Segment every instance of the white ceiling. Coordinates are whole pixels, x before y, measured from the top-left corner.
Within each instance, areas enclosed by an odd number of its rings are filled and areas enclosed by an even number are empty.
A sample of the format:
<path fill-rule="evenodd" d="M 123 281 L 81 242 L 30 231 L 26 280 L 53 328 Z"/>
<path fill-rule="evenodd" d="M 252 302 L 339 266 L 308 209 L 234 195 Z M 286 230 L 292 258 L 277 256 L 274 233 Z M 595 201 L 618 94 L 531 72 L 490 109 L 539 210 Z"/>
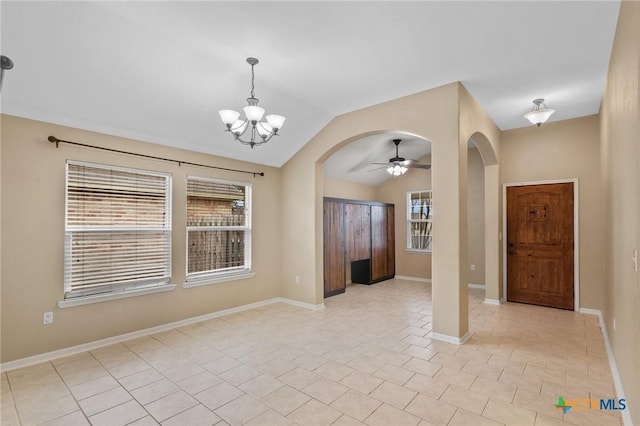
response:
<path fill-rule="evenodd" d="M 619 9 L 618 1 L 400 2 L 393 1 L 247 2 L 61 2 L 1 1 L 1 52 L 12 59 L 16 66 L 5 74 L 0 107 L 4 113 L 273 166 L 281 166 L 338 114 L 460 80 L 502 130 L 529 125 L 522 117 L 535 97 L 546 97 L 548 106 L 557 110 L 551 121 L 598 113 Z M 217 114 L 218 109 L 242 109 L 250 89 L 250 68 L 244 60 L 250 55 L 261 59 L 256 68 L 256 95 L 267 112 L 288 117 L 279 137 L 252 150 L 231 140 Z M 385 161 L 391 156 L 384 149 L 390 137 L 379 140 L 380 147 L 363 155 L 361 150 L 346 151 L 350 160 L 344 171 L 366 160 Z"/>

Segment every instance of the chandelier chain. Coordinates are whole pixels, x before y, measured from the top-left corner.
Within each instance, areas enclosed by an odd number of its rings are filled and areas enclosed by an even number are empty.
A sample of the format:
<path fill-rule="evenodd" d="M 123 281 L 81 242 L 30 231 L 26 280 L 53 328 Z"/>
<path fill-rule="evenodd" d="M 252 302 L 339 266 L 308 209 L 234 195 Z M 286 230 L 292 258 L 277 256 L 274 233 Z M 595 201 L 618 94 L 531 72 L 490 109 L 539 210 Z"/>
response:
<path fill-rule="evenodd" d="M 251 85 L 251 98 L 255 98 L 255 94 L 254 92 L 255 88 L 254 81 L 255 76 L 254 73 L 254 66 L 255 65 L 251 64 L 251 72 L 252 76 Z"/>

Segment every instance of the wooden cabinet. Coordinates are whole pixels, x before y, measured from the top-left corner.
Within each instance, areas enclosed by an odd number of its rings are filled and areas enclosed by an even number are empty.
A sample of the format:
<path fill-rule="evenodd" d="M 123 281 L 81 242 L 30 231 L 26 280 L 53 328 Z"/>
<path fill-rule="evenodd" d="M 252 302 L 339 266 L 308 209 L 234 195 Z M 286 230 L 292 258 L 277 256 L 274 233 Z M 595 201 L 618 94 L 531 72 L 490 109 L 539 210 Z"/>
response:
<path fill-rule="evenodd" d="M 351 266 L 352 274 L 352 282 L 370 284 L 392 278 L 395 274 L 394 204 L 381 203 L 330 198 L 325 198 L 323 211 L 324 261 L 324 295 L 328 297 L 345 291 L 347 266 Z"/>

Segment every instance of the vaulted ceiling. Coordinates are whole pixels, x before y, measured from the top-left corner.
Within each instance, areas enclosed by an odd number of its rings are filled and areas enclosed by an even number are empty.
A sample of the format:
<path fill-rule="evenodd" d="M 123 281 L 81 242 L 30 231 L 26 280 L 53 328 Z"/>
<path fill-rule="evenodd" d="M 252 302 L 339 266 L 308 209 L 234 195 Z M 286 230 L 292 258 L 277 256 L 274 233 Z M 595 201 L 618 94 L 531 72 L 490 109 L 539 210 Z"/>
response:
<path fill-rule="evenodd" d="M 1 1 L 1 52 L 12 59 L 16 66 L 5 74 L 0 104 L 4 113 L 273 166 L 281 166 L 333 118 L 343 113 L 460 80 L 502 130 L 530 125 L 521 116 L 531 108 L 533 98 L 543 97 L 556 112 L 550 121 L 595 114 L 599 111 L 619 7 L 618 1 L 400 2 L 392 1 L 208 2 L 171 1 L 165 2 L 45 2 Z M 242 109 L 250 90 L 250 68 L 244 58 L 257 57 L 255 92 L 265 110 L 288 117 L 279 137 L 252 150 L 231 140 L 217 114 L 218 109 Z M 381 138 L 380 158 L 370 157 L 382 162 L 393 155 L 393 145 Z M 357 150 L 351 150 L 348 169 L 365 160 Z"/>

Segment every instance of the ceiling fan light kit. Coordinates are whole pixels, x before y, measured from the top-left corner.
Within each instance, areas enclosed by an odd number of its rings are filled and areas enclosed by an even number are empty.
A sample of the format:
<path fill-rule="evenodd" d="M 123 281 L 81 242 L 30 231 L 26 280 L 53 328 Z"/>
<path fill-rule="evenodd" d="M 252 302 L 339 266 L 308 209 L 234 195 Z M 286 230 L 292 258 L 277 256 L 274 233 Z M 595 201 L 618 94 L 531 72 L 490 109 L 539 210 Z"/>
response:
<path fill-rule="evenodd" d="M 405 174 L 408 170 L 408 168 L 403 166 L 399 164 L 395 164 L 394 166 L 391 166 L 386 169 L 389 174 L 395 177 Z"/>
<path fill-rule="evenodd" d="M 248 105 L 243 108 L 246 117 L 244 120 L 240 119 L 240 113 L 236 111 L 227 109 L 219 111 L 220 118 L 226 126 L 226 131 L 231 133 L 237 141 L 243 144 L 249 145 L 252 148 L 257 145 L 261 145 L 267 142 L 274 136 L 278 134 L 286 119 L 284 116 L 273 114 L 265 116 L 266 121 L 261 121 L 265 113 L 264 109 L 258 106 L 259 99 L 255 97 L 255 81 L 254 66 L 259 62 L 257 58 L 250 57 L 245 60 L 251 67 L 251 88 L 250 97 L 246 99 Z M 251 129 L 249 138 L 245 140 L 242 137 L 248 129 Z"/>
<path fill-rule="evenodd" d="M 534 108 L 523 116 L 532 123 L 539 127 L 542 123 L 546 122 L 555 111 L 555 110 L 547 108 L 545 104 L 543 98 L 540 98 L 533 100 Z"/>

